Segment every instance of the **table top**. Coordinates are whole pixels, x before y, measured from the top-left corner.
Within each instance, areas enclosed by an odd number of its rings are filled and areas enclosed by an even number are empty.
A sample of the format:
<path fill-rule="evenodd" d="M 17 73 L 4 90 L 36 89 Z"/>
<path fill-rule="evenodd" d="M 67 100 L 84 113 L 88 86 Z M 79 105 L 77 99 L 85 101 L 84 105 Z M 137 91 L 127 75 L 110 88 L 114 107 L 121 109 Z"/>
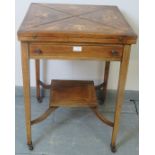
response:
<path fill-rule="evenodd" d="M 88 42 L 111 43 L 118 43 L 131 44 L 136 43 L 136 35 L 119 10 L 117 6 L 90 5 L 83 5 L 61 4 L 50 4 L 36 3 L 32 3 L 30 6 L 28 11 L 18 31 L 18 36 L 19 40 L 24 41 L 44 41 L 42 40 L 49 41 L 68 41 L 81 42 L 79 41 Z"/>

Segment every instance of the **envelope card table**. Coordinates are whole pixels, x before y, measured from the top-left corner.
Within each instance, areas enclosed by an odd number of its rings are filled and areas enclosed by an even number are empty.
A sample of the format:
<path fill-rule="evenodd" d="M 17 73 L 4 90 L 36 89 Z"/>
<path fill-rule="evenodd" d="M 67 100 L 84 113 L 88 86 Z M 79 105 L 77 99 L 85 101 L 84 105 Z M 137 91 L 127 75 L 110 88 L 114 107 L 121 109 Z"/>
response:
<path fill-rule="evenodd" d="M 32 3 L 18 31 L 18 38 L 21 43 L 21 56 L 22 62 L 23 84 L 24 93 L 25 113 L 26 123 L 27 143 L 31 151 L 33 149 L 32 140 L 31 126 L 44 120 L 55 110 L 60 107 L 75 107 L 90 108 L 101 121 L 113 128 L 111 143 L 111 148 L 112 152 L 116 152 L 116 138 L 118 133 L 119 127 L 121 109 L 123 101 L 124 92 L 127 74 L 130 52 L 131 45 L 136 43 L 136 35 L 119 10 L 117 6 L 89 5 L 58 4 L 50 4 Z M 107 118 L 99 112 L 94 83 L 93 81 L 69 80 L 58 79 L 52 80 L 50 85 L 40 80 L 40 59 L 77 60 L 92 60 L 105 61 L 105 72 L 102 84 L 97 87 L 102 89 L 104 97 L 105 99 L 106 94 L 108 79 L 110 64 L 111 61 L 118 61 L 120 64 L 119 79 L 118 84 L 117 95 L 114 118 L 112 121 Z M 36 77 L 36 96 L 39 102 L 41 102 L 43 97 L 41 93 L 41 88 L 50 90 L 49 106 L 45 112 L 39 117 L 31 121 L 30 85 L 30 69 L 29 65 L 30 59 L 35 59 Z"/>

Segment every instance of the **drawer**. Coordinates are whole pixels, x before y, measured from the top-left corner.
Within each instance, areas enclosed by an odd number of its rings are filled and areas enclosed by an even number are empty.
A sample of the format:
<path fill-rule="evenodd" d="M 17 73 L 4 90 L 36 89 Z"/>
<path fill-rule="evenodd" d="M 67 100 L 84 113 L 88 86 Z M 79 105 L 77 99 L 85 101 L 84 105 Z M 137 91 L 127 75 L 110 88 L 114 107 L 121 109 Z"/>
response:
<path fill-rule="evenodd" d="M 32 43 L 34 44 L 30 44 L 30 58 L 38 59 L 42 58 L 53 59 L 82 59 L 107 60 L 112 60 L 116 61 L 121 60 L 122 55 L 123 51 L 123 46 L 121 45 L 78 45 L 74 44 L 70 45 L 66 44 L 40 44 Z"/>

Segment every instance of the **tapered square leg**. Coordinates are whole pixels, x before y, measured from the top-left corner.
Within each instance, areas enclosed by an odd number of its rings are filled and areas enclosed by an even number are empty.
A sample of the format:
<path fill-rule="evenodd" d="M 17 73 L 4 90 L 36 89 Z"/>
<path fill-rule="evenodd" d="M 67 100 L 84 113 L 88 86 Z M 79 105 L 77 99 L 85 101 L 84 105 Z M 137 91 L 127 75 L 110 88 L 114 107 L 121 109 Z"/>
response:
<path fill-rule="evenodd" d="M 124 92 L 126 80 L 127 75 L 128 67 L 130 52 L 130 45 L 125 45 L 124 48 L 122 60 L 120 64 L 119 80 L 118 85 L 117 96 L 115 110 L 114 121 L 114 125 L 112 134 L 111 147 L 112 151 L 115 152 L 116 150 L 116 140 L 119 128 L 120 116 L 122 106 L 124 97 Z"/>
<path fill-rule="evenodd" d="M 22 53 L 21 51 L 22 65 L 23 81 L 23 86 L 24 98 L 25 112 L 26 128 L 27 141 L 27 145 L 31 145 L 32 144 L 31 135 L 31 112 L 30 95 L 30 79 L 29 62 L 29 58 L 28 43 L 24 42 L 22 42 L 21 45 Z"/>
<path fill-rule="evenodd" d="M 110 65 L 110 61 L 106 61 L 105 65 L 104 78 L 103 92 L 104 100 L 105 102 L 107 92 L 107 88 L 109 75 Z"/>
<path fill-rule="evenodd" d="M 35 62 L 36 76 L 36 97 L 39 103 L 41 103 L 43 98 L 41 95 L 40 84 L 40 60 L 38 59 L 36 59 Z"/>
<path fill-rule="evenodd" d="M 98 98 L 101 102 L 98 104 L 104 104 L 105 99 L 106 101 L 107 88 L 109 75 L 110 63 L 110 61 L 106 61 L 105 64 L 104 75 L 104 79 L 103 83 L 97 86 L 96 87 L 97 96 Z"/>

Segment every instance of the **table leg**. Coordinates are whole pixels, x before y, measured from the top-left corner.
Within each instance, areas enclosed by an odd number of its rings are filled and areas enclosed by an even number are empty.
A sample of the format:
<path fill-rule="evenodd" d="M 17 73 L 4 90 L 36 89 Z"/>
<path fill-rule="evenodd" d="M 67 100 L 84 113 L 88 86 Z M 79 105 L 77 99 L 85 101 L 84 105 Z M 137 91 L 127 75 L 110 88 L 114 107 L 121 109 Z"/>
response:
<path fill-rule="evenodd" d="M 124 94 L 125 85 L 126 81 L 128 67 L 130 52 L 130 45 L 125 45 L 124 48 L 122 60 L 120 66 L 119 78 L 117 94 L 116 105 L 115 110 L 114 121 L 114 125 L 112 134 L 111 147 L 112 152 L 116 152 L 116 138 L 118 133 L 119 127 L 120 116 L 122 104 L 123 104 Z"/>
<path fill-rule="evenodd" d="M 110 65 L 110 61 L 106 61 L 105 66 L 104 77 L 104 81 L 103 92 L 104 100 L 105 102 L 107 91 L 107 87 L 109 74 Z"/>
<path fill-rule="evenodd" d="M 40 60 L 38 59 L 35 60 L 36 76 L 36 97 L 39 103 L 43 102 L 42 101 L 41 93 L 40 86 Z"/>
<path fill-rule="evenodd" d="M 23 89 L 24 95 L 25 111 L 26 126 L 27 140 L 27 145 L 28 145 L 30 150 L 32 150 L 33 149 L 31 137 L 31 111 L 30 94 L 30 81 L 29 64 L 29 54 L 28 43 L 24 42 L 21 43 L 21 47 L 22 53 L 21 51 L 22 61 L 22 65 L 23 81 Z"/>

